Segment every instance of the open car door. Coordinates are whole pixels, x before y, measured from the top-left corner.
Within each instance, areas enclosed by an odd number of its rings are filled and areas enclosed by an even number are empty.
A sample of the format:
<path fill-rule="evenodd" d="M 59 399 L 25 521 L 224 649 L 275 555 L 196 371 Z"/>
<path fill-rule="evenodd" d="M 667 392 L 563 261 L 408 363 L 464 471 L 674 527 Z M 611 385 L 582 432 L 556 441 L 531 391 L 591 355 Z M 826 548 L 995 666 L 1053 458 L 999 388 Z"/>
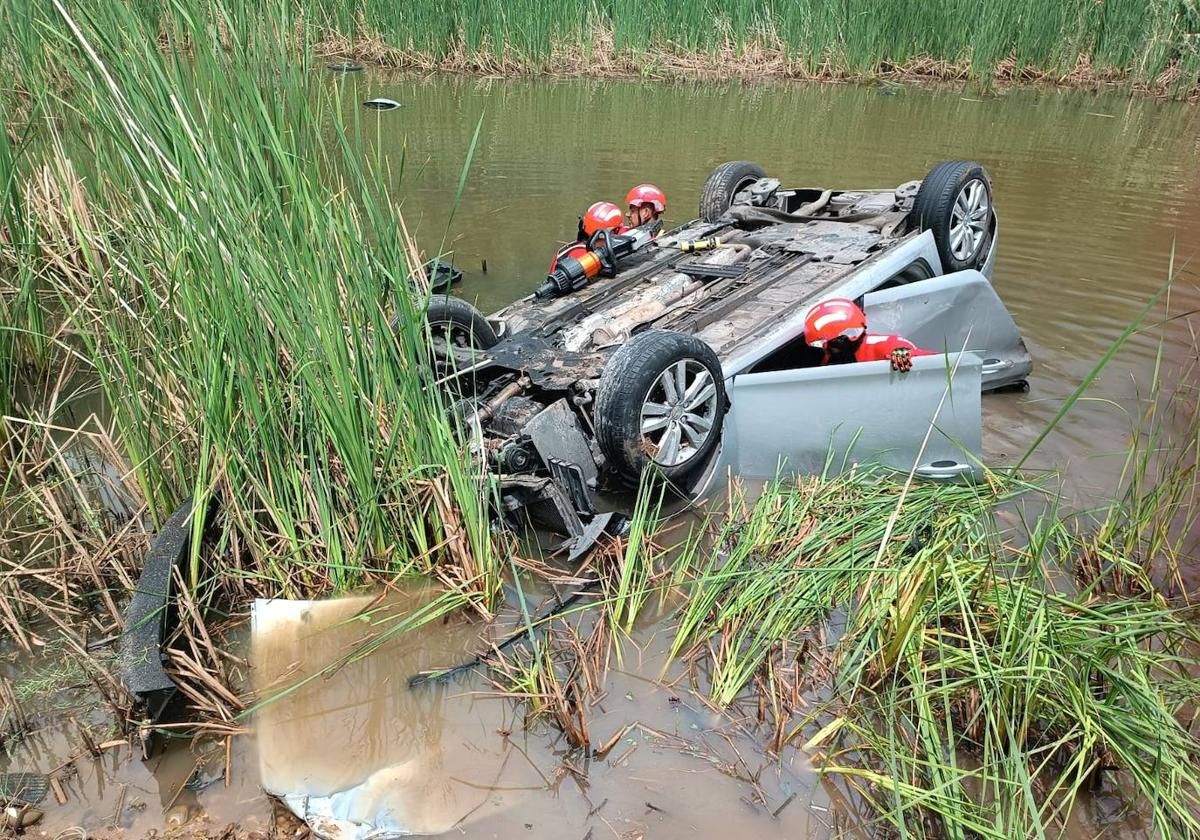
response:
<path fill-rule="evenodd" d="M 837 473 L 859 463 L 878 463 L 906 472 L 916 467 L 916 474 L 927 479 L 954 480 L 978 475 L 981 449 L 981 360 L 973 354 L 948 354 L 914 358 L 911 372 L 895 373 L 887 361 L 740 374 L 733 378 L 719 469 L 747 478 L 771 479 L 779 475 Z"/>
<path fill-rule="evenodd" d="M 924 349 L 940 352 L 969 351 L 982 358 L 981 385 L 984 390 L 991 390 L 1024 381 L 1032 369 L 1031 357 L 1010 314 L 985 276 L 978 271 L 969 270 L 918 281 L 869 294 L 863 300 L 870 332 L 901 335 Z"/>

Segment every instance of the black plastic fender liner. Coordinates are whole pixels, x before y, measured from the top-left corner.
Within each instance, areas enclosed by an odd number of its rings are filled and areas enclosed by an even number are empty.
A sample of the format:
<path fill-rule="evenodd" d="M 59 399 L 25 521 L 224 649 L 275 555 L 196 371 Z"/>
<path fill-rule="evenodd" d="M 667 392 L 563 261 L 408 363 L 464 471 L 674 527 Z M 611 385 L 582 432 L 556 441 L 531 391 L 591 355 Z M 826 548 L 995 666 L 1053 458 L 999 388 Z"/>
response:
<path fill-rule="evenodd" d="M 462 281 L 464 272 L 451 262 L 435 259 L 431 260 L 424 266 L 431 290 L 435 294 L 447 294 L 453 285 Z"/>
<path fill-rule="evenodd" d="M 177 613 L 173 610 L 172 587 L 173 569 L 180 565 L 190 551 L 193 529 L 193 504 L 190 499 L 171 515 L 151 542 L 141 574 L 126 612 L 119 653 L 121 679 L 128 691 L 143 705 L 149 722 L 157 722 L 178 689 L 164 669 L 163 644 Z M 211 501 L 204 512 L 204 527 L 208 525 L 217 505 Z"/>

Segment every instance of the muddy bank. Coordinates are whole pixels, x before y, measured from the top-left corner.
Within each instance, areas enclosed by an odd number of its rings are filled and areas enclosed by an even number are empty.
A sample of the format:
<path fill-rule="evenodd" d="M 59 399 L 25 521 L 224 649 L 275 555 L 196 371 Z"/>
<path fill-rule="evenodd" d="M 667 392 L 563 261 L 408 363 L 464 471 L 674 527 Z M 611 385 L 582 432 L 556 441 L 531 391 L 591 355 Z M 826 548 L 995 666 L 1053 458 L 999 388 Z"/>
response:
<path fill-rule="evenodd" d="M 1163 99 L 1200 100 L 1200 85 L 1179 87 L 1182 70 L 1176 61 L 1151 80 L 1138 77 L 1133 70 L 1097 67 L 1089 56 L 1081 54 L 1069 69 L 1047 69 L 1020 62 L 1012 54 L 982 73 L 969 58 L 955 60 L 919 55 L 900 62 L 880 60 L 864 71 L 831 59 L 816 64 L 798 57 L 796 51 L 777 41 L 751 41 L 741 45 L 727 43 L 716 49 L 688 51 L 674 45 L 654 46 L 635 51 L 616 49 L 611 31 L 595 29 L 584 50 L 578 42 L 559 42 L 551 45 L 549 58 L 526 59 L 513 52 L 487 48 L 468 50 L 459 42 L 437 52 L 398 47 L 381 34 L 344 35 L 326 32 L 314 45 L 315 54 L 331 62 L 351 60 L 371 67 L 421 73 L 449 73 L 488 78 L 633 79 L 648 81 L 754 82 L 785 81 L 837 84 L 844 83 L 914 84 L 933 88 L 972 85 L 983 90 L 1025 87 L 1120 92 Z"/>

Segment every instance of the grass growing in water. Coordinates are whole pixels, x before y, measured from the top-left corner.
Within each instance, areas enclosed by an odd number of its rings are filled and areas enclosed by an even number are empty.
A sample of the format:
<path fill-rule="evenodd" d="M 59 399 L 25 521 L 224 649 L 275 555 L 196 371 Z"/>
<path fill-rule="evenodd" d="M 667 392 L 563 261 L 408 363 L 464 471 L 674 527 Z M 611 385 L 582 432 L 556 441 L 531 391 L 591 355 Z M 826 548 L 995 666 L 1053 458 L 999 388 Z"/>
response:
<path fill-rule="evenodd" d="M 1200 29 L 1200 14 L 1193 4 L 1172 0 L 1110 0 L 1104 3 L 1078 3 L 1067 0 L 899 0 L 828 3 L 811 0 L 710 0 L 679 5 L 659 0 L 609 0 L 584 6 L 564 0 L 409 0 L 403 3 L 374 0 L 300 0 L 287 8 L 322 35 L 324 48 L 402 64 L 515 72 L 631 72 L 655 75 L 671 69 L 681 72 L 769 72 L 811 76 L 857 76 L 887 73 L 898 67 L 955 78 L 1025 77 L 1092 81 L 1114 77 L 1177 94 L 1194 93 L 1200 73 L 1200 53 L 1191 34 Z M 181 17 L 204 18 L 206 0 L 143 6 L 151 25 L 172 26 Z M 22 48 L 35 41 L 15 10 L 4 28 Z M 259 12 L 230 16 L 233 35 Z M 275 3 L 270 13 L 286 21 Z"/>
<path fill-rule="evenodd" d="M 833 619 L 845 625 L 828 645 L 832 693 L 782 740 L 803 741 L 821 770 L 867 799 L 880 819 L 909 836 L 1010 838 L 1057 834 L 1077 800 L 1110 772 L 1150 813 L 1162 837 L 1188 837 L 1200 832 L 1200 782 L 1195 775 L 1200 742 L 1183 722 L 1200 691 L 1196 653 L 1200 632 L 1188 617 L 1152 593 L 1122 596 L 1054 589 L 1055 571 L 1072 567 L 1084 546 L 1094 550 L 1096 538 L 1070 536 L 1055 515 L 1042 519 L 1021 549 L 1005 543 L 993 516 L 995 508 L 1023 486 L 999 484 L 979 488 L 915 485 L 908 491 L 890 541 L 879 550 L 886 520 L 900 498 L 900 485 L 871 474 L 774 486 L 714 528 L 719 560 L 696 551 L 678 561 L 696 569 L 680 614 L 674 653 L 704 664 L 712 700 L 724 706 L 740 698 L 754 680 L 810 668 Z M 1100 534 L 1116 551 L 1133 537 L 1110 528 Z M 807 684 L 818 689 L 827 675 L 813 674 Z"/>
<path fill-rule="evenodd" d="M 89 125 L 95 161 L 48 156 L 50 190 L 34 191 L 62 213 L 37 215 L 38 253 L 10 247 L 21 290 L 46 283 L 70 316 L 84 356 L 95 366 L 146 501 L 159 519 L 184 496 L 222 497 L 222 543 L 248 590 L 351 585 L 369 571 L 431 571 L 485 598 L 497 590 L 501 569 L 486 532 L 485 488 L 448 433 L 436 395 L 424 389 L 419 303 L 408 290 L 409 246 L 371 168 L 358 154 L 357 125 L 343 123 L 333 94 L 306 89 L 306 50 L 288 51 L 294 21 L 282 5 L 279 31 L 226 10 L 224 28 L 197 6 L 179 3 L 164 32 L 169 42 L 191 46 L 187 60 L 159 52 L 155 28 L 122 7 L 47 19 L 44 44 L 59 53 L 73 89 L 71 105 Z M 674 653 L 702 652 L 714 638 L 709 691 L 718 702 L 731 702 L 777 660 L 781 649 L 844 610 L 848 629 L 835 648 L 838 695 L 795 736 L 825 751 L 825 769 L 859 788 L 894 826 L 915 834 L 1022 836 L 1050 831 L 1099 767 L 1117 765 L 1151 804 L 1161 833 L 1195 833 L 1195 742 L 1175 721 L 1195 685 L 1180 672 L 1192 665 L 1181 646 L 1196 633 L 1156 599 L 1053 593 L 1033 568 L 1075 557 L 1070 536 L 1040 529 L 1024 554 L 999 545 L 985 522 L 999 495 L 958 488 L 917 488 L 908 495 L 889 544 L 878 550 L 897 489 L 892 484 L 834 481 L 773 490 L 717 532 L 727 557 L 718 565 L 694 542 L 676 570 L 688 593 Z M 633 547 L 621 557 L 608 628 L 627 633 L 656 585 Z M 515 678 L 534 696 L 567 696 L 541 649 L 539 670 Z M 1115 557 L 1127 556 L 1127 520 L 1117 517 L 1101 545 Z M 61 117 L 67 107 L 44 78 L 34 96 Z M 744 13 L 731 30 L 750 38 L 755 17 Z M 8 231 L 17 230 L 14 193 L 7 190 Z M 388 319 L 401 311 L 399 336 L 388 336 Z M 11 153 L 0 166 L 16 172 Z"/>

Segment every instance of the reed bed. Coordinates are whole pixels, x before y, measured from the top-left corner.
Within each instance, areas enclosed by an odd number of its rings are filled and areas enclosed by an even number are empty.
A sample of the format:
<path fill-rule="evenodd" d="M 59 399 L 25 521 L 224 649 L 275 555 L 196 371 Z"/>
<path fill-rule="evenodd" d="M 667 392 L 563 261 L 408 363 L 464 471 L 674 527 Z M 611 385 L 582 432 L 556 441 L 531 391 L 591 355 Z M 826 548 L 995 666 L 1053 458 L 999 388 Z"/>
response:
<path fill-rule="evenodd" d="M 1034 0 L 969 2 L 957 0 L 824 3 L 813 0 L 726 0 L 678 5 L 655 0 L 597 2 L 584 7 L 556 0 L 470 3 L 423 0 L 403 4 L 376 1 L 329 3 L 305 10 L 307 19 L 331 39 L 341 37 L 348 43 L 389 47 L 393 62 L 507 72 L 632 73 L 649 75 L 740 72 L 749 75 L 775 74 L 802 78 L 855 78 L 894 74 L 956 78 L 1057 81 L 1083 84 L 1118 79 L 1178 96 L 1195 90 L 1200 62 L 1193 34 L 1200 28 L 1197 9 L 1177 0 L 1117 0 L 1100 4 Z"/>
<path fill-rule="evenodd" d="M 0 623 L 27 649 L 33 610 L 75 639 L 70 617 L 94 612 L 98 630 L 115 635 L 136 551 L 180 501 L 220 501 L 220 516 L 179 579 L 184 619 L 171 647 L 171 668 L 214 733 L 234 734 L 249 711 L 229 687 L 239 664 L 222 652 L 204 617 L 212 603 L 262 594 L 308 595 L 417 572 L 440 579 L 448 592 L 413 619 L 380 626 L 378 640 L 468 606 L 490 618 L 506 575 L 516 587 L 529 644 L 495 659 L 493 682 L 563 729 L 574 748 L 593 747 L 586 712 L 603 691 L 604 669 L 654 602 L 674 605 L 673 668 L 718 708 L 756 702 L 773 750 L 805 748 L 827 777 L 858 793 L 889 828 L 907 836 L 1006 837 L 1056 834 L 1084 791 L 1114 778 L 1149 812 L 1163 837 L 1200 834 L 1197 739 L 1186 716 L 1197 699 L 1196 624 L 1183 604 L 1158 594 L 1155 563 L 1177 580 L 1182 525 L 1194 522 L 1196 422 L 1171 446 L 1153 421 L 1130 454 L 1123 497 L 1083 527 L 1051 511 L 1022 533 L 998 527 L 995 511 L 1037 488 L 1009 475 L 975 487 L 908 486 L 873 470 L 773 485 L 755 499 L 733 492 L 728 506 L 670 552 L 654 540 L 659 497 L 643 486 L 631 532 L 591 561 L 599 596 L 555 617 L 548 635 L 533 626 L 509 546 L 489 529 L 489 484 L 454 437 L 428 373 L 418 256 L 360 138 L 374 126 L 337 101 L 338 89 L 315 84 L 310 62 L 332 32 L 443 61 L 479 54 L 507 69 L 539 68 L 598 31 L 631 66 L 658 48 L 686 60 L 776 54 L 811 73 L 874 72 L 933 56 L 989 74 L 1008 63 L 1071 73 L 1085 55 L 1092 68 L 1149 84 L 1169 72 L 1182 90 L 1195 88 L 1197 64 L 1180 38 L 1195 14 L 1173 4 L 896 4 L 883 10 L 738 2 L 676 11 L 657 4 L 593 5 L 582 16 L 544 1 L 483 5 L 470 17 L 461 3 L 307 8 L 283 1 L 252 11 L 194 0 L 147 6 L 11 2 L 0 15 L 14 84 L 0 110 L 0 404 L 4 418 Z M 82 430 L 112 465 L 130 515 L 123 524 L 109 519 L 69 440 Z M 58 411 L 76 374 L 96 381 L 109 420 L 60 424 Z"/>
<path fill-rule="evenodd" d="M 6 174 L 4 342 L 37 333 L 59 354 L 82 360 L 101 391 L 120 449 L 151 523 L 162 522 L 183 499 L 220 502 L 215 575 L 194 555 L 185 582 L 196 593 L 215 580 L 226 595 L 309 593 L 354 586 L 372 575 L 431 574 L 464 593 L 486 614 L 499 588 L 500 571 L 487 516 L 488 484 L 451 433 L 437 388 L 430 388 L 422 314 L 426 290 L 412 268 L 421 264 L 373 160 L 364 159 L 360 138 L 371 127 L 343 121 L 338 93 L 313 83 L 310 50 L 290 39 L 300 28 L 287 4 L 276 4 L 280 17 L 243 15 L 237 8 L 177 3 L 157 22 L 126 5 L 25 7 L 43 26 L 36 39 L 13 41 L 24 48 L 57 53 L 52 72 L 31 55 L 23 83 L 46 111 L 33 145 L 0 147 L 0 174 Z M 71 102 L 55 98 L 53 86 L 66 78 Z M 36 323 L 23 310 L 30 308 L 54 326 Z"/>
<path fill-rule="evenodd" d="M 1028 533 L 1009 533 L 996 522 L 995 510 L 1034 488 L 1000 479 L 982 488 L 914 487 L 869 475 L 771 486 L 751 504 L 735 497 L 732 514 L 712 527 L 717 558 L 705 552 L 686 553 L 678 561 L 696 569 L 679 613 L 674 653 L 692 665 L 693 679 L 720 706 L 758 701 L 760 719 L 774 731 L 773 749 L 802 745 L 823 774 L 869 803 L 880 822 L 908 836 L 1001 838 L 1057 835 L 1081 797 L 1111 784 L 1126 792 L 1132 807 L 1145 808 L 1161 837 L 1191 837 L 1200 831 L 1200 783 L 1195 774 L 1200 748 L 1190 711 L 1199 695 L 1198 628 L 1191 610 L 1147 588 L 1123 586 L 1130 568 L 1106 562 L 1097 578 L 1077 563 L 1099 548 L 1141 563 L 1126 547 L 1155 545 L 1158 525 L 1111 511 L 1101 519 L 1108 527 L 1080 532 L 1067 528 L 1055 513 L 1039 517 Z M 1067 568 L 1080 570 L 1079 583 L 1062 574 Z M 893 511 L 899 512 L 889 534 L 886 524 Z"/>
<path fill-rule="evenodd" d="M 288 0 L 274 0 L 258 11 L 224 15 L 218 33 L 231 43 L 243 29 L 273 18 L 278 39 L 315 38 L 321 51 L 413 68 L 463 70 L 493 74 L 554 73 L 573 75 L 771 75 L 814 79 L 904 76 L 1012 81 L 1045 81 L 1081 85 L 1117 82 L 1175 97 L 1195 94 L 1200 73 L 1200 55 L 1194 35 L 1200 28 L 1200 11 L 1184 0 L 1110 0 L 1104 3 L 1081 3 L 1070 0 L 987 0 L 971 3 L 955 0 L 823 3 L 816 0 L 708 0 L 680 5 L 657 0 L 608 0 L 582 5 L 559 0 L 410 0 Z M 36 23 L 42 5 L 28 0 L 14 0 L 0 16 L 0 31 L 26 58 L 13 63 L 14 78 L 21 80 L 36 66 L 55 73 L 38 48 Z M 145 26 L 160 28 L 165 44 L 191 45 L 175 38 L 183 21 L 204 19 L 213 8 L 206 0 L 170 0 L 135 6 Z"/>

